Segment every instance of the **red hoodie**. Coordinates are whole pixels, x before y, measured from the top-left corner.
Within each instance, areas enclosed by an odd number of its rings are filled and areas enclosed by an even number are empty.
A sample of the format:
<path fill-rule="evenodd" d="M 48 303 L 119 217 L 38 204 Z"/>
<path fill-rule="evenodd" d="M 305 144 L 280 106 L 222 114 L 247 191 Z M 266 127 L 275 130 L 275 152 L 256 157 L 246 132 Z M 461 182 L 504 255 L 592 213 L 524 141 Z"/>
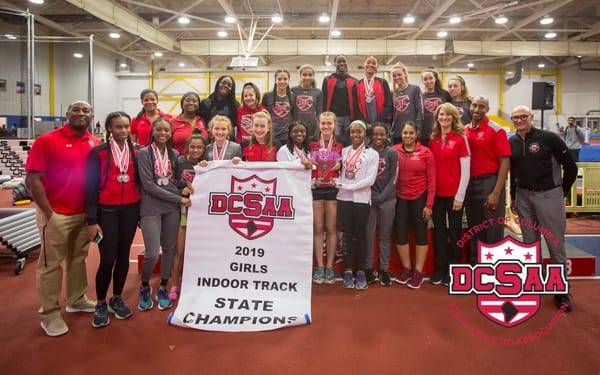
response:
<path fill-rule="evenodd" d="M 251 135 L 252 122 L 252 118 L 253 114 L 266 109 L 261 103 L 254 108 L 247 107 L 245 104 L 237 108 L 237 123 L 236 142 L 240 144 L 244 140 L 249 139 Z"/>

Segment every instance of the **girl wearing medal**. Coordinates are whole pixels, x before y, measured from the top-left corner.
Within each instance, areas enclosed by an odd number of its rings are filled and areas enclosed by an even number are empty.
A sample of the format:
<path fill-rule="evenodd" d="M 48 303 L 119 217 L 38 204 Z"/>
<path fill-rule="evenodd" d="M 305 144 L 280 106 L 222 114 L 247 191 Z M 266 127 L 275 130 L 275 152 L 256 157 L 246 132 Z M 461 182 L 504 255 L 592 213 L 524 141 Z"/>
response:
<path fill-rule="evenodd" d="M 277 151 L 280 144 L 272 139 L 272 124 L 270 114 L 266 111 L 261 111 L 254 114 L 252 118 L 253 123 L 252 128 L 252 135 L 249 141 L 242 142 L 242 150 L 243 160 L 251 162 L 264 161 L 276 161 Z"/>
<path fill-rule="evenodd" d="M 286 145 L 280 147 L 279 151 L 277 153 L 277 161 L 298 161 L 307 169 L 311 169 L 313 165 L 312 159 L 310 157 L 310 151 L 308 145 L 307 135 L 308 129 L 306 125 L 301 122 L 297 121 L 290 125 L 288 133 L 288 141 Z"/>
<path fill-rule="evenodd" d="M 241 160 L 242 154 L 241 146 L 238 144 L 229 140 L 233 131 L 232 123 L 228 117 L 220 115 L 216 115 L 209 123 L 209 133 L 211 134 L 212 142 L 206 146 L 205 159 L 199 164 L 202 166 L 206 166 L 208 161 L 217 160 L 231 160 L 238 163 Z"/>
<path fill-rule="evenodd" d="M 369 214 L 371 202 L 371 187 L 374 183 L 377 176 L 379 157 L 378 153 L 370 148 L 366 148 L 364 143 L 367 128 L 365 123 L 361 120 L 354 120 L 349 127 L 350 137 L 352 144 L 342 149 L 342 168 L 337 185 L 339 189 L 337 196 L 338 206 L 338 215 L 343 231 L 342 247 L 344 251 L 344 270 L 343 284 L 344 288 L 355 288 L 352 268 L 356 257 L 357 270 L 356 275 L 356 289 L 363 290 L 368 288 L 365 271 L 367 246 L 366 239 Z"/>
<path fill-rule="evenodd" d="M 286 143 L 288 127 L 292 120 L 293 116 L 293 105 L 295 101 L 295 96 L 290 89 L 289 85 L 290 73 L 286 70 L 276 70 L 274 75 L 275 81 L 272 91 L 264 93 L 262 104 L 267 108 L 272 120 L 272 138 L 281 144 Z"/>
<path fill-rule="evenodd" d="M 117 319 L 125 319 L 131 316 L 132 312 L 125 304 L 122 298 L 122 294 L 129 268 L 129 260 L 130 248 L 137 228 L 140 206 L 140 194 L 137 173 L 136 153 L 130 138 L 130 115 L 120 111 L 110 113 L 105 120 L 105 130 L 110 136 L 107 142 L 94 148 L 89 155 L 87 162 L 86 198 L 88 229 L 88 239 L 97 243 L 100 254 L 100 260 L 96 276 L 96 286 L 97 302 L 92 327 L 102 327 L 108 325 L 110 321 L 108 313 L 113 313 Z M 108 304 L 106 299 L 111 279 L 113 283 L 113 292 Z"/>
<path fill-rule="evenodd" d="M 142 147 L 148 145 L 150 141 L 151 131 L 153 121 L 160 117 L 170 119 L 172 115 L 162 112 L 158 107 L 158 94 L 155 90 L 149 89 L 145 89 L 141 92 L 140 97 L 143 108 L 131 122 L 131 134 L 132 142 Z"/>
<path fill-rule="evenodd" d="M 457 245 L 462 233 L 463 204 L 470 177 L 470 150 L 458 109 L 452 103 L 444 103 L 437 108 L 434 113 L 435 122 L 429 147 L 433 153 L 436 166 L 436 190 L 432 213 L 434 249 L 434 273 L 430 280 L 432 284 L 442 284 L 447 286 L 450 280 L 449 273 L 449 263 L 460 263 L 462 259 L 462 248 Z"/>
<path fill-rule="evenodd" d="M 314 254 L 317 265 L 312 278 L 314 284 L 335 284 L 333 265 L 337 247 L 337 194 L 336 181 L 339 176 L 340 164 L 340 157 L 343 147 L 341 143 L 336 142 L 335 135 L 335 129 L 337 125 L 336 115 L 332 112 L 322 112 L 319 117 L 319 132 L 317 140 L 309 144 L 310 154 L 317 167 L 312 172 L 313 217 L 313 232 Z M 326 259 L 325 268 L 323 263 L 324 240 L 323 235 L 325 231 L 326 238 Z"/>
<path fill-rule="evenodd" d="M 197 113 L 200 101 L 198 93 L 193 92 L 188 92 L 182 95 L 180 103 L 182 113 L 172 118 L 173 130 L 172 140 L 173 146 L 181 156 L 185 154 L 187 141 L 192 134 L 194 129 L 197 129 L 203 137 L 207 138 L 208 136 L 204 119 L 200 116 Z"/>
<path fill-rule="evenodd" d="M 159 252 L 162 246 L 162 256 L 160 282 L 156 295 L 159 310 L 163 310 L 172 307 L 172 302 L 166 289 L 171 273 L 180 220 L 181 206 L 189 207 L 191 203 L 189 198 L 182 196 L 178 182 L 175 178 L 177 170 L 177 151 L 171 147 L 172 125 L 168 119 L 158 118 L 152 125 L 151 144 L 139 151 L 139 169 L 141 184 L 141 200 L 140 221 L 145 247 L 144 260 L 142 266 L 140 295 L 138 308 L 143 311 L 153 308 L 152 293 L 149 281 L 158 258 Z"/>
<path fill-rule="evenodd" d="M 371 198 L 372 204 L 370 208 L 367 231 L 366 277 L 369 284 L 373 283 L 379 278 L 381 286 L 390 286 L 389 268 L 390 250 L 392 242 L 391 237 L 394 222 L 396 199 L 395 194 L 398 171 L 398 154 L 392 147 L 388 146 L 389 131 L 386 123 L 374 123 L 371 129 L 371 148 L 378 153 L 378 163 L 376 181 L 371 187 Z M 373 261 L 375 237 L 376 233 L 378 237 L 379 272 L 375 273 L 373 269 Z"/>
<path fill-rule="evenodd" d="M 353 87 L 353 91 L 355 110 L 357 117 L 368 123 L 373 123 L 377 122 L 386 124 L 389 128 L 392 118 L 392 97 L 388 82 L 385 79 L 375 76 L 378 71 L 379 64 L 378 59 L 374 56 L 368 56 L 364 63 L 364 78 L 360 79 Z"/>
<path fill-rule="evenodd" d="M 176 179 L 181 182 L 180 186 L 185 186 L 182 191 L 182 195 L 187 197 L 192 193 L 192 189 L 189 187 L 192 183 L 195 176 L 194 166 L 198 164 L 204 157 L 205 149 L 207 142 L 198 129 L 194 129 L 193 133 L 188 139 L 186 143 L 186 150 L 185 155 L 179 156 Z M 187 208 L 182 206 L 181 213 L 181 219 L 177 241 L 172 274 L 172 286 L 169 293 L 169 298 L 174 301 L 177 300 L 180 288 L 181 276 L 185 246 L 187 219 Z"/>
<path fill-rule="evenodd" d="M 397 200 L 396 205 L 396 246 L 400 259 L 402 267 L 396 281 L 413 289 L 419 289 L 423 280 L 423 269 L 428 250 L 427 226 L 432 214 L 432 209 L 436 192 L 436 169 L 434 157 L 430 149 L 420 144 L 417 126 L 411 122 L 407 122 L 403 128 L 402 137 L 402 143 L 394 146 L 399 159 L 399 177 L 396 189 Z M 411 226 L 414 230 L 416 247 L 414 268 L 412 267 L 408 237 Z"/>

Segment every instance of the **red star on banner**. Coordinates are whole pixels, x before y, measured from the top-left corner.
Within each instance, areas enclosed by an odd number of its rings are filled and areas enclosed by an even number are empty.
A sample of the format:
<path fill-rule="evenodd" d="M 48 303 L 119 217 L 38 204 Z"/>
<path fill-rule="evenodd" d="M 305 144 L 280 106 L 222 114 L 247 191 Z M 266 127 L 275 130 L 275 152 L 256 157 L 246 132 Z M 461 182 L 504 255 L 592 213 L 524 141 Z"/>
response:
<path fill-rule="evenodd" d="M 532 260 L 532 254 L 529 253 L 529 251 L 526 255 L 525 253 L 525 260 L 530 261 Z"/>
<path fill-rule="evenodd" d="M 265 192 L 268 193 L 270 192 L 270 188 L 268 186 L 265 188 Z"/>
<path fill-rule="evenodd" d="M 242 185 L 238 185 L 237 189 L 238 191 L 242 191 L 243 190 L 243 186 Z"/>
<path fill-rule="evenodd" d="M 513 249 L 512 249 L 509 247 L 508 246 L 505 250 L 505 254 L 508 255 L 512 255 Z"/>
<path fill-rule="evenodd" d="M 256 189 L 257 186 L 256 183 L 252 183 L 251 186 L 253 189 Z"/>
<path fill-rule="evenodd" d="M 486 258 L 486 260 L 491 260 L 493 259 L 493 255 L 492 253 L 488 251 L 488 252 L 489 253 L 485 254 Z"/>

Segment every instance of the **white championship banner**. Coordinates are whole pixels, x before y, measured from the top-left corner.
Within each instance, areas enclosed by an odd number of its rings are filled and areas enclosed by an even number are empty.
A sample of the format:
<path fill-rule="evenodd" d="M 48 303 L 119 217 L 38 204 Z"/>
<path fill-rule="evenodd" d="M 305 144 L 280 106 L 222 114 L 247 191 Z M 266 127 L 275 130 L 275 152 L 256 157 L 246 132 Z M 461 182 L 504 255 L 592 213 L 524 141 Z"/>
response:
<path fill-rule="evenodd" d="M 312 227 L 313 218 L 310 173 L 298 163 L 284 162 L 241 163 L 234 165 L 229 161 L 211 161 L 207 167 L 197 167 L 193 185 L 192 205 L 188 211 L 186 244 L 180 300 L 176 309 L 169 317 L 169 324 L 212 331 L 262 331 L 297 325 L 309 324 L 311 319 Z"/>

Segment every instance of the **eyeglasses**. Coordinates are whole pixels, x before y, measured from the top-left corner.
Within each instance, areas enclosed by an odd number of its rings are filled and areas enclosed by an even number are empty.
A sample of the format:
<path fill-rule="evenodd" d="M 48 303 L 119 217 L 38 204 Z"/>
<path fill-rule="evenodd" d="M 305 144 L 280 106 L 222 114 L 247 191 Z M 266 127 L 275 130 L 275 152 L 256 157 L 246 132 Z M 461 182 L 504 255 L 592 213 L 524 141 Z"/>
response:
<path fill-rule="evenodd" d="M 513 121 L 524 121 L 529 118 L 530 114 L 523 114 L 519 115 L 514 115 L 509 118 Z"/>

